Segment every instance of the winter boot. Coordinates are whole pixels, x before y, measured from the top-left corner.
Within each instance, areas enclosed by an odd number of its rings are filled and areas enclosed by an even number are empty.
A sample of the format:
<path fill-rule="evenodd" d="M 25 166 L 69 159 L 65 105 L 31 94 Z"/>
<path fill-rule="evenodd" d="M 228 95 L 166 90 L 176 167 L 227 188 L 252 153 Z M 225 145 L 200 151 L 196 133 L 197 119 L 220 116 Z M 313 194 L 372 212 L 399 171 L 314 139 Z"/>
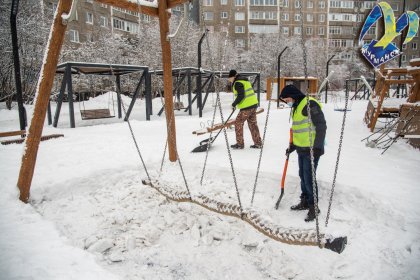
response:
<path fill-rule="evenodd" d="M 309 205 L 309 210 L 307 215 L 305 219 L 305 222 L 309 222 L 315 220 L 316 217 L 315 212 L 315 206 L 313 205 Z M 320 211 L 318 208 L 318 213 L 319 215 Z"/>
<path fill-rule="evenodd" d="M 250 148 L 257 149 L 261 149 L 262 147 L 262 145 L 256 144 L 252 145 L 251 144 Z"/>
<path fill-rule="evenodd" d="M 243 146 L 242 146 L 236 143 L 237 144 L 231 145 L 231 148 L 236 149 L 242 149 L 245 147 Z"/>
<path fill-rule="evenodd" d="M 295 205 L 291 206 L 291 210 L 296 211 L 305 210 L 309 209 L 309 206 L 305 198 L 301 198 L 301 199 L 300 203 L 299 203 Z"/>

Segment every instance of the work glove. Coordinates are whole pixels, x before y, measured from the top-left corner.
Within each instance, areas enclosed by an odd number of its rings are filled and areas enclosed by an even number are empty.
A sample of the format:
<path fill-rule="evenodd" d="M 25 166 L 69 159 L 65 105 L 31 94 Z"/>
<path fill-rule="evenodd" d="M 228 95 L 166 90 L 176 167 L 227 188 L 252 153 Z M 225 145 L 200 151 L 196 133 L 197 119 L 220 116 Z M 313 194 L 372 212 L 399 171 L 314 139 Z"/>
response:
<path fill-rule="evenodd" d="M 324 150 L 323 149 L 315 148 L 314 147 L 313 152 L 314 157 L 319 157 L 323 155 L 324 154 Z"/>
<path fill-rule="evenodd" d="M 293 153 L 296 149 L 296 146 L 292 144 L 290 144 L 288 148 L 286 150 L 286 155 Z"/>

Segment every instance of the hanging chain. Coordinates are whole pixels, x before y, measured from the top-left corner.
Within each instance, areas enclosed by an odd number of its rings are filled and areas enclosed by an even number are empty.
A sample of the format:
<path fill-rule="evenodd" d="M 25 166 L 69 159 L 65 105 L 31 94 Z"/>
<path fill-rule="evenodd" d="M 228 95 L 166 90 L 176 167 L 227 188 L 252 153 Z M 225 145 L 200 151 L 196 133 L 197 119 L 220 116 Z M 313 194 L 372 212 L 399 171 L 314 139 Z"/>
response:
<path fill-rule="evenodd" d="M 231 169 L 235 187 L 237 198 L 241 213 L 243 210 L 242 206 L 239 192 L 234 168 L 233 161 L 230 148 L 226 130 L 226 127 L 222 127 L 225 137 L 225 141 L 228 153 Z M 213 62 L 214 61 L 212 55 L 208 38 L 208 36 L 206 36 L 206 41 L 209 54 L 211 69 L 212 73 L 215 73 L 215 68 Z M 220 113 L 221 121 L 222 125 L 224 123 L 224 119 L 221 104 L 220 97 L 220 93 L 218 89 L 217 90 L 217 95 L 218 105 Z M 206 160 L 207 162 L 207 155 L 209 151 L 209 149 L 207 149 Z M 203 19 L 204 19 L 204 16 L 203 11 L 201 15 Z M 206 161 L 203 170 L 203 175 L 205 169 Z M 204 23 L 204 27 L 207 29 L 206 25 Z M 213 117 L 213 123 L 214 121 L 215 114 Z M 209 142 L 207 148 L 209 148 Z M 223 55 L 222 57 L 222 62 L 223 60 Z M 204 20 L 202 21 L 205 22 Z"/>
<path fill-rule="evenodd" d="M 211 130 L 209 138 L 209 140 L 207 143 L 207 147 L 204 164 L 203 165 L 202 173 L 200 181 L 200 185 L 202 185 L 204 177 L 207 161 L 210 147 L 212 142 L 212 138 L 213 130 Z M 217 108 L 217 104 L 220 103 L 220 96 L 219 92 L 217 92 L 216 99 L 216 106 L 214 106 L 213 117 L 212 116 L 211 127 L 215 126 L 214 125 L 214 124 Z"/>
<path fill-rule="evenodd" d="M 349 92 L 346 91 L 345 105 L 343 118 L 340 136 L 338 151 L 334 174 L 333 181 L 331 189 L 329 204 L 325 223 L 325 227 L 327 227 L 331 210 L 332 203 L 335 186 L 339 163 L 342 145 L 343 138 L 347 111 L 349 96 Z"/>
<path fill-rule="evenodd" d="M 263 151 L 265 140 L 268 122 L 271 104 L 271 101 L 268 102 L 268 106 L 267 113 L 265 123 L 263 136 L 261 149 L 260 152 L 257 168 L 256 176 L 253 189 L 251 200 L 251 207 L 253 204 L 254 198 L 256 190 L 258 179 L 260 167 Z"/>
<path fill-rule="evenodd" d="M 318 245 L 321 249 L 320 235 L 319 231 L 318 206 L 318 201 L 317 186 L 315 168 L 314 159 L 314 155 L 312 139 L 312 122 L 310 109 L 309 86 L 308 78 L 307 59 L 307 55 L 304 37 L 303 34 L 304 30 L 303 17 L 303 13 L 302 4 L 303 0 L 299 0 L 300 21 L 301 27 L 301 43 L 303 54 L 304 66 L 305 82 L 307 86 L 306 89 L 307 111 L 308 115 L 309 129 L 310 155 L 311 164 L 312 182 L 312 188 L 314 200 L 314 206 L 316 221 L 316 232 Z"/>

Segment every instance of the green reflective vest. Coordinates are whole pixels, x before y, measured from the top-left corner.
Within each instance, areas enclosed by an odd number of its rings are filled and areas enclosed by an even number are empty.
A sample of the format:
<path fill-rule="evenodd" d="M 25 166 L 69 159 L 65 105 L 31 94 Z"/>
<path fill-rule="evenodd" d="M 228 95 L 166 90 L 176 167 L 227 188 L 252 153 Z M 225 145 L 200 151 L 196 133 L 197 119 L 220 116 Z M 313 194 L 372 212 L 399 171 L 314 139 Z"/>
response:
<path fill-rule="evenodd" d="M 308 118 L 302 114 L 303 109 L 307 104 L 307 98 L 305 97 L 299 104 L 296 109 L 294 109 L 292 118 L 293 122 L 292 126 L 293 140 L 293 144 L 298 147 L 308 147 L 313 146 L 316 134 L 314 123 L 310 123 Z M 322 109 L 321 104 L 315 98 L 309 97 L 309 100 L 315 101 L 320 107 Z M 311 137 L 312 143 L 310 143 L 310 135 L 309 133 L 311 129 Z"/>
<path fill-rule="evenodd" d="M 238 93 L 235 88 L 235 83 L 239 83 L 243 84 L 244 88 L 245 95 L 241 102 L 237 104 L 237 108 L 240 109 L 246 108 L 256 104 L 258 104 L 258 99 L 252 87 L 252 84 L 248 81 L 242 80 L 235 81 L 235 82 L 233 86 L 233 90 L 235 98 L 237 97 Z"/>

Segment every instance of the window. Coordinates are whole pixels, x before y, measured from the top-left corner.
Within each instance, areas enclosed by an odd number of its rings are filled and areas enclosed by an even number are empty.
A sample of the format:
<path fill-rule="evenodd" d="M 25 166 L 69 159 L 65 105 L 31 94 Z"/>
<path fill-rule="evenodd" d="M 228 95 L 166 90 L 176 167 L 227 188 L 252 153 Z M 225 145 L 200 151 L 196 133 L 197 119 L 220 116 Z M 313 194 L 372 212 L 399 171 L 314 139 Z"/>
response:
<path fill-rule="evenodd" d="M 308 9 L 312 9 L 313 7 L 313 1 L 308 1 L 307 3 L 307 7 Z"/>
<path fill-rule="evenodd" d="M 235 26 L 235 33 L 245 33 L 245 27 L 243 26 Z"/>
<path fill-rule="evenodd" d="M 294 17 L 295 22 L 296 21 L 300 21 L 301 17 L 301 15 L 299 14 L 295 14 Z"/>
<path fill-rule="evenodd" d="M 267 34 L 272 33 L 278 33 L 279 30 L 277 25 L 264 25 L 250 24 L 249 27 L 249 33 L 263 33 Z"/>
<path fill-rule="evenodd" d="M 287 13 L 283 13 L 285 14 L 281 14 L 281 17 L 282 21 L 289 21 L 289 14 Z"/>
<path fill-rule="evenodd" d="M 86 41 L 89 42 L 94 42 L 94 40 L 92 34 L 93 33 L 87 33 L 86 36 Z"/>
<path fill-rule="evenodd" d="M 341 8 L 352 9 L 354 8 L 354 1 L 341 1 Z"/>
<path fill-rule="evenodd" d="M 402 47 L 403 50 L 406 50 L 407 49 L 407 45 L 405 44 L 403 44 Z"/>
<path fill-rule="evenodd" d="M 275 12 L 268 12 L 258 11 L 255 11 L 251 12 L 251 19 L 271 20 L 276 20 L 277 18 L 277 13 Z"/>
<path fill-rule="evenodd" d="M 203 6 L 213 6 L 213 0 L 204 0 L 203 2 Z"/>
<path fill-rule="evenodd" d="M 223 19 L 227 19 L 228 17 L 228 12 L 221 12 L 220 16 L 222 20 Z"/>
<path fill-rule="evenodd" d="M 105 16 L 101 16 L 100 19 L 100 26 L 103 27 L 108 27 L 108 20 Z"/>
<path fill-rule="evenodd" d="M 116 18 L 113 18 L 113 27 L 116 29 L 120 30 L 124 30 L 124 21 L 120 20 Z"/>
<path fill-rule="evenodd" d="M 401 57 L 401 61 L 404 62 L 406 62 L 406 55 L 402 55 Z"/>
<path fill-rule="evenodd" d="M 245 0 L 235 0 L 235 6 L 244 6 L 245 4 Z"/>
<path fill-rule="evenodd" d="M 301 27 L 294 27 L 294 34 L 298 35 L 301 34 Z"/>
<path fill-rule="evenodd" d="M 243 39 L 236 39 L 235 42 L 235 46 L 238 48 L 244 48 L 245 46 L 245 40 Z"/>
<path fill-rule="evenodd" d="M 307 21 L 309 22 L 313 22 L 313 14 L 307 14 Z"/>
<path fill-rule="evenodd" d="M 300 1 L 301 0 L 295 0 L 294 6 L 295 8 L 299 8 L 301 4 Z"/>
<path fill-rule="evenodd" d="M 318 35 L 324 35 L 324 27 L 319 27 L 318 31 Z"/>
<path fill-rule="evenodd" d="M 307 27 L 306 30 L 306 34 L 308 35 L 312 35 L 313 33 L 313 28 L 311 27 Z"/>
<path fill-rule="evenodd" d="M 288 35 L 289 33 L 289 27 L 282 27 L 282 32 L 284 35 Z"/>
<path fill-rule="evenodd" d="M 226 0 L 220 0 L 220 4 L 223 5 L 227 5 L 228 1 Z"/>
<path fill-rule="evenodd" d="M 223 33 L 228 33 L 228 27 L 226 26 L 222 26 L 220 31 Z"/>
<path fill-rule="evenodd" d="M 106 8 L 109 6 L 106 4 L 101 3 L 100 5 L 102 8 Z"/>
<path fill-rule="evenodd" d="M 89 12 L 86 12 L 86 23 L 91 24 L 93 24 L 93 14 Z"/>
<path fill-rule="evenodd" d="M 213 20 L 214 18 L 214 13 L 212 12 L 204 12 L 204 20 Z"/>
<path fill-rule="evenodd" d="M 73 42 L 77 43 L 81 42 L 79 40 L 79 32 L 76 30 L 69 30 L 70 41 Z"/>
<path fill-rule="evenodd" d="M 376 3 L 375 1 L 364 1 L 363 6 L 365 9 L 370 9 L 374 7 Z"/>
<path fill-rule="evenodd" d="M 329 2 L 330 4 L 330 8 L 340 8 L 340 1 L 331 1 Z"/>
<path fill-rule="evenodd" d="M 320 9 L 324 9 L 325 7 L 325 2 L 324 1 L 320 1 L 319 3 L 319 7 Z"/>
<path fill-rule="evenodd" d="M 235 20 L 245 20 L 245 13 L 243 12 L 236 12 L 235 15 Z"/>
<path fill-rule="evenodd" d="M 289 0 L 283 0 L 282 7 L 286 7 L 285 8 L 289 7 Z"/>
<path fill-rule="evenodd" d="M 417 50 L 417 44 L 418 43 L 414 42 L 411 44 L 412 50 Z"/>
<path fill-rule="evenodd" d="M 329 26 L 329 34 L 341 34 L 341 27 L 339 26 Z"/>
<path fill-rule="evenodd" d="M 325 14 L 319 14 L 319 22 L 325 22 Z"/>
<path fill-rule="evenodd" d="M 364 18 L 364 15 L 362 14 L 357 14 L 356 17 L 357 22 L 362 22 Z"/>

